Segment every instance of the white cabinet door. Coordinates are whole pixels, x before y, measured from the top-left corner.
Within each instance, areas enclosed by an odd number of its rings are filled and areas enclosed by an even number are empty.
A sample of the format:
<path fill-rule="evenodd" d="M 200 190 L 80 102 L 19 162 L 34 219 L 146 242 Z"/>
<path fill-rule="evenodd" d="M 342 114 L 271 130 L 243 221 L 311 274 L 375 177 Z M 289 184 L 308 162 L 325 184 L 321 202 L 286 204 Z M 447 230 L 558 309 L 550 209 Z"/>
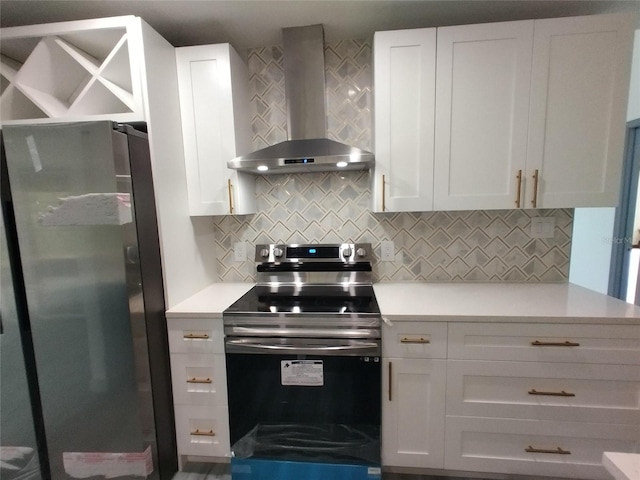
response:
<path fill-rule="evenodd" d="M 540 208 L 606 206 L 615 206 L 618 201 L 622 162 L 633 28 L 631 16 L 605 15 L 539 20 L 535 22 L 527 178 L 527 207 L 536 206 Z M 540 173 L 536 191 L 532 176 L 536 169 Z M 533 204 L 535 192 L 538 205 Z"/>
<path fill-rule="evenodd" d="M 383 377 L 382 436 L 382 461 L 384 466 L 392 466 L 426 468 L 444 468 L 444 440 L 446 360 L 388 358 L 385 362 Z"/>
<path fill-rule="evenodd" d="M 376 32 L 374 36 L 375 133 L 375 149 L 376 161 L 372 179 L 372 208 L 374 212 L 393 211 L 425 211 L 433 209 L 433 151 L 434 129 L 436 28 L 396 31 Z"/>
<path fill-rule="evenodd" d="M 192 216 L 207 215 L 246 214 L 255 212 L 255 177 L 227 169 L 227 161 L 250 151 L 250 136 L 248 80 L 247 68 L 229 44 L 177 48 L 176 52 L 187 180 L 190 212 Z"/>
<path fill-rule="evenodd" d="M 435 139 L 434 210 L 504 209 L 517 208 L 520 196 L 518 174 L 524 170 L 526 161 L 533 21 L 510 22 L 438 28 L 437 65 L 437 94 Z"/>

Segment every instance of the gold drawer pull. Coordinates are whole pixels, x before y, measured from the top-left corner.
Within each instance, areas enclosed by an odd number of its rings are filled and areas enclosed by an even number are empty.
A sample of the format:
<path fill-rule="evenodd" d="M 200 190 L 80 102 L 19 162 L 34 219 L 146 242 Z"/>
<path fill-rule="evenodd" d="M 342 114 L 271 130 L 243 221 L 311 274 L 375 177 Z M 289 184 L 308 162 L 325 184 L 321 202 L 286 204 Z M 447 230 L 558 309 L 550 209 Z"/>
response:
<path fill-rule="evenodd" d="M 211 337 L 207 334 L 196 334 L 190 333 L 184 335 L 184 339 L 208 339 Z"/>
<path fill-rule="evenodd" d="M 561 447 L 557 447 L 556 449 L 538 449 L 531 446 L 527 446 L 529 447 L 525 449 L 526 452 L 531 453 L 538 453 L 553 454 L 570 455 L 571 453 L 570 451 L 562 449 Z"/>
<path fill-rule="evenodd" d="M 187 378 L 187 383 L 202 384 L 211 384 L 212 382 L 213 381 L 209 378 L 199 378 L 193 377 L 188 379 Z"/>
<path fill-rule="evenodd" d="M 563 390 L 559 392 L 552 392 L 538 391 L 534 389 L 532 389 L 527 393 L 530 395 L 554 396 L 569 397 L 573 397 L 577 396 L 573 393 L 567 392 Z"/>
<path fill-rule="evenodd" d="M 542 342 L 538 340 L 536 340 L 532 342 L 531 343 L 532 346 L 541 346 L 562 347 L 575 347 L 580 346 L 580 343 L 572 342 L 568 341 L 562 342 Z"/>
<path fill-rule="evenodd" d="M 430 340 L 426 339 L 422 337 L 413 339 L 405 337 L 400 340 L 401 343 L 426 344 L 430 344 Z"/>
<path fill-rule="evenodd" d="M 200 429 L 196 429 L 196 430 L 191 432 L 190 434 L 192 435 L 199 436 L 211 436 L 211 437 L 215 436 L 215 434 L 213 430 L 203 431 L 198 430 Z"/>

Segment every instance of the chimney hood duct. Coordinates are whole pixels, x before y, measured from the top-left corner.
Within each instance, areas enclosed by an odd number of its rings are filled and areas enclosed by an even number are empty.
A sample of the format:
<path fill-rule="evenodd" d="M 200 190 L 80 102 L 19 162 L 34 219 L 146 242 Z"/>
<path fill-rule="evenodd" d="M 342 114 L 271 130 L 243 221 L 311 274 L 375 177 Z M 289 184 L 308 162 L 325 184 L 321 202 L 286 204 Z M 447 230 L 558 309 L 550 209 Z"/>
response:
<path fill-rule="evenodd" d="M 286 28 L 282 30 L 284 62 L 285 90 L 287 110 L 288 140 L 236 158 L 228 162 L 229 168 L 254 174 L 289 173 L 369 169 L 375 160 L 371 152 L 337 142 L 326 138 L 325 83 L 324 54 L 324 33 L 322 24 L 311 26 Z"/>

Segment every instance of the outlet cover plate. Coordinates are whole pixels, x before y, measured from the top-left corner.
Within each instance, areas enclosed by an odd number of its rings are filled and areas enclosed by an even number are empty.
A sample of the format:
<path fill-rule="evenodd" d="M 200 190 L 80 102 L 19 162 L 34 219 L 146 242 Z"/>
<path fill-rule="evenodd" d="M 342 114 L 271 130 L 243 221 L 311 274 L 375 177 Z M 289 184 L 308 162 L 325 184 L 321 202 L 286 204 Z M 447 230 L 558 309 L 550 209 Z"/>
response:
<path fill-rule="evenodd" d="M 532 217 L 531 220 L 531 231 L 530 233 L 532 238 L 554 238 L 555 222 L 555 217 Z"/>
<path fill-rule="evenodd" d="M 395 258 L 395 247 L 393 241 L 382 241 L 381 244 L 381 256 L 380 254 L 381 261 L 393 261 Z"/>

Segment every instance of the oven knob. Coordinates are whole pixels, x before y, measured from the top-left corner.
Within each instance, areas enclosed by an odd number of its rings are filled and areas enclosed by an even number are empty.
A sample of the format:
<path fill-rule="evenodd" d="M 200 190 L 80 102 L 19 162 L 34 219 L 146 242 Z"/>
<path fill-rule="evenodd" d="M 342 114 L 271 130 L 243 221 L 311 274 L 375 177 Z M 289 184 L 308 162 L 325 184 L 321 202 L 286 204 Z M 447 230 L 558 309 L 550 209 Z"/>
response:
<path fill-rule="evenodd" d="M 277 247 L 273 249 L 273 253 L 276 258 L 278 258 L 282 257 L 283 253 L 283 251 L 281 248 L 277 248 Z"/>
<path fill-rule="evenodd" d="M 265 248 L 262 248 L 260 252 L 260 256 L 264 258 L 268 258 L 269 256 L 269 249 Z"/>
<path fill-rule="evenodd" d="M 367 251 L 363 248 L 358 248 L 356 252 L 356 253 L 358 257 L 362 257 L 366 256 Z"/>
<path fill-rule="evenodd" d="M 350 258 L 352 254 L 352 252 L 351 248 L 347 248 L 349 247 L 343 249 L 343 257 L 346 258 Z"/>

